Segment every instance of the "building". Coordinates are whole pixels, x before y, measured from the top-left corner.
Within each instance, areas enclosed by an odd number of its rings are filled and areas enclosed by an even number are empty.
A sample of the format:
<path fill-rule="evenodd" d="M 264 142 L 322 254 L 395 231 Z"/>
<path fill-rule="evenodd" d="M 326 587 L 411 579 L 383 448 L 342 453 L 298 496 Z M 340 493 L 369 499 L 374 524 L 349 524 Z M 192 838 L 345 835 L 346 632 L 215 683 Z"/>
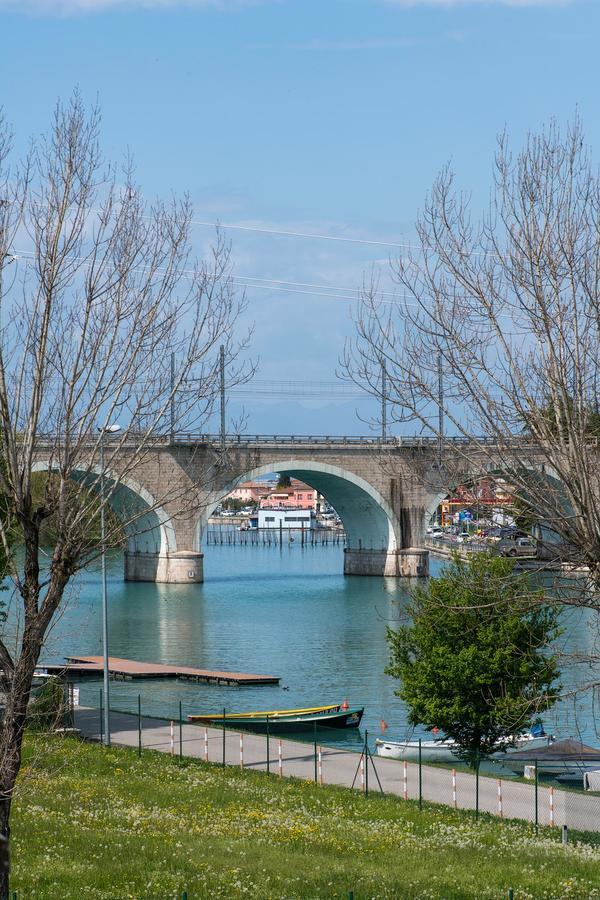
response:
<path fill-rule="evenodd" d="M 261 507 L 258 512 L 258 529 L 275 529 L 311 529 L 315 523 L 315 518 L 314 511 L 310 509 L 303 509 L 286 507 L 282 508 L 266 507 Z"/>
<path fill-rule="evenodd" d="M 260 499 L 260 509 L 300 509 L 317 511 L 318 492 L 306 484 L 292 478 L 290 487 L 282 487 L 268 493 Z"/>
<path fill-rule="evenodd" d="M 264 482 L 253 482 L 251 481 L 240 484 L 228 495 L 227 499 L 238 500 L 248 505 L 258 503 L 262 497 L 270 492 L 273 488 L 272 483 Z"/>
<path fill-rule="evenodd" d="M 504 479 L 487 477 L 469 485 L 459 485 L 455 490 L 453 495 L 441 502 L 439 509 L 439 519 L 442 526 L 458 523 L 464 511 L 470 511 L 473 519 L 478 521 L 482 518 L 490 519 L 495 522 L 499 513 L 505 521 L 508 509 L 513 503 L 513 498 Z"/>

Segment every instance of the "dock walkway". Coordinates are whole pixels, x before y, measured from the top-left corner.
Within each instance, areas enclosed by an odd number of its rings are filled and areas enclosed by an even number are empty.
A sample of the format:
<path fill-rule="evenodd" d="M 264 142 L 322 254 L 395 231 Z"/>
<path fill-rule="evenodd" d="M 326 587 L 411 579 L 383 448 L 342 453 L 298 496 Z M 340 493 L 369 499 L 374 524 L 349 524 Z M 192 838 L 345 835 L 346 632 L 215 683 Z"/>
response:
<path fill-rule="evenodd" d="M 264 735 L 245 733 L 241 743 L 240 732 L 225 730 L 225 764 L 240 767 L 243 752 L 243 767 L 306 780 L 314 780 L 318 772 L 313 743 L 270 737 L 269 757 L 267 761 L 267 741 Z M 558 790 L 539 784 L 537 803 L 539 824 L 588 831 L 600 831 L 600 796 Z M 533 785 L 511 780 L 502 780 L 482 775 L 479 780 L 479 811 L 502 817 L 535 822 L 535 789 Z M 469 810 L 476 809 L 476 777 L 468 772 L 453 772 L 449 769 L 424 765 L 421 770 L 423 800 Z M 321 749 L 321 770 L 324 783 L 361 789 L 363 783 L 359 763 L 360 753 L 324 745 Z M 419 765 L 374 756 L 376 771 L 384 792 L 413 800 L 419 797 Z M 223 759 L 223 729 L 184 724 L 181 728 L 182 755 L 221 763 Z M 177 721 L 172 730 L 170 721 L 142 717 L 142 747 L 166 753 L 179 754 L 180 729 Z M 137 715 L 111 712 L 112 744 L 138 748 L 139 736 Z M 87 739 L 100 740 L 100 719 L 98 709 L 75 708 L 75 725 Z M 368 778 L 371 792 L 379 789 L 373 767 L 369 764 Z"/>
<path fill-rule="evenodd" d="M 125 680 L 167 678 L 172 678 L 212 684 L 242 686 L 279 684 L 280 678 L 275 676 L 202 669 L 186 666 L 151 663 L 113 657 L 109 657 L 109 672 L 115 678 Z M 103 656 L 67 656 L 65 664 L 40 666 L 39 668 L 51 674 L 64 674 L 81 677 L 101 675 L 103 670 Z"/>

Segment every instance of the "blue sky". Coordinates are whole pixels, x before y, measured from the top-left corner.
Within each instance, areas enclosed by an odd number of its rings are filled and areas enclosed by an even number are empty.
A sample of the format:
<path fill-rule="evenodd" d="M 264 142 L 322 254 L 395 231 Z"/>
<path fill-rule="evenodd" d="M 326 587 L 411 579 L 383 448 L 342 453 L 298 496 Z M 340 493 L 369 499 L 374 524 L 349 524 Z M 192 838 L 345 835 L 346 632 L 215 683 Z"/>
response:
<path fill-rule="evenodd" d="M 270 279 L 269 288 L 248 287 L 249 317 L 255 322 L 254 355 L 260 357 L 260 381 L 333 381 L 344 338 L 352 333 L 349 299 L 373 264 L 387 279 L 387 260 L 395 242 L 412 239 L 417 212 L 439 168 L 450 159 L 462 185 L 472 191 L 476 206 L 487 199 L 496 134 L 506 126 L 516 148 L 526 133 L 554 117 L 564 123 L 579 109 L 591 147 L 600 147 L 598 38 L 600 34 L 600 0 L 279 0 L 275 2 L 182 2 L 163 0 L 0 0 L 2 103 L 20 141 L 45 128 L 52 105 L 78 85 L 85 99 L 101 103 L 105 152 L 115 158 L 130 149 L 137 163 L 138 179 L 149 196 L 189 190 L 199 222 L 220 222 L 270 230 L 351 238 L 339 241 L 231 229 L 235 267 L 240 280 Z M 354 413 L 356 399 L 309 401 L 292 386 L 289 398 L 245 397 L 250 431 L 365 432 Z M 210 237 L 210 228 L 197 224 L 193 237 L 200 253 Z M 365 415 L 370 404 L 358 404 Z"/>

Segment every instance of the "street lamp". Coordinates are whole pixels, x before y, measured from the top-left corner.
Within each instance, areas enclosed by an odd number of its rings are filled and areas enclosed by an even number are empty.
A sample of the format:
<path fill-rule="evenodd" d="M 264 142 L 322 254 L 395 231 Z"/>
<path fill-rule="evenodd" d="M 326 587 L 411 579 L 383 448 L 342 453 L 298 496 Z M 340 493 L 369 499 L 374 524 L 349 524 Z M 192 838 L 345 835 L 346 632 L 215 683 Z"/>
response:
<path fill-rule="evenodd" d="M 107 582 L 106 571 L 105 522 L 105 492 L 104 488 L 105 476 L 104 453 L 104 434 L 117 434 L 121 429 L 118 424 L 98 426 L 100 434 L 100 459 L 101 481 L 100 487 L 101 505 L 100 513 L 101 523 L 101 542 L 102 550 L 101 559 L 102 581 L 102 627 L 103 649 L 103 681 L 104 703 L 104 741 L 107 747 L 111 745 L 109 701 L 109 667 L 108 634 Z"/>

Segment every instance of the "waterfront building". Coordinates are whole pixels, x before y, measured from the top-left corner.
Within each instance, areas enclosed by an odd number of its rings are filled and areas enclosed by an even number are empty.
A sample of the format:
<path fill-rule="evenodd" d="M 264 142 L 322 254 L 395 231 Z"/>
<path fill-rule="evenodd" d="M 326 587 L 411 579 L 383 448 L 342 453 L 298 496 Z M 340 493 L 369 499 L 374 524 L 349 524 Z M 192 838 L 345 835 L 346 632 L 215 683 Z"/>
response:
<path fill-rule="evenodd" d="M 271 507 L 259 508 L 258 515 L 258 529 L 279 529 L 280 527 L 284 529 L 310 529 L 315 527 L 316 518 L 313 510 L 307 509 L 284 507 L 279 508 Z"/>
<path fill-rule="evenodd" d="M 300 509 L 316 511 L 318 494 L 316 490 L 296 479 L 292 479 L 290 487 L 284 487 L 278 488 L 260 498 L 260 505 L 261 509 L 275 509 L 279 508 Z"/>

